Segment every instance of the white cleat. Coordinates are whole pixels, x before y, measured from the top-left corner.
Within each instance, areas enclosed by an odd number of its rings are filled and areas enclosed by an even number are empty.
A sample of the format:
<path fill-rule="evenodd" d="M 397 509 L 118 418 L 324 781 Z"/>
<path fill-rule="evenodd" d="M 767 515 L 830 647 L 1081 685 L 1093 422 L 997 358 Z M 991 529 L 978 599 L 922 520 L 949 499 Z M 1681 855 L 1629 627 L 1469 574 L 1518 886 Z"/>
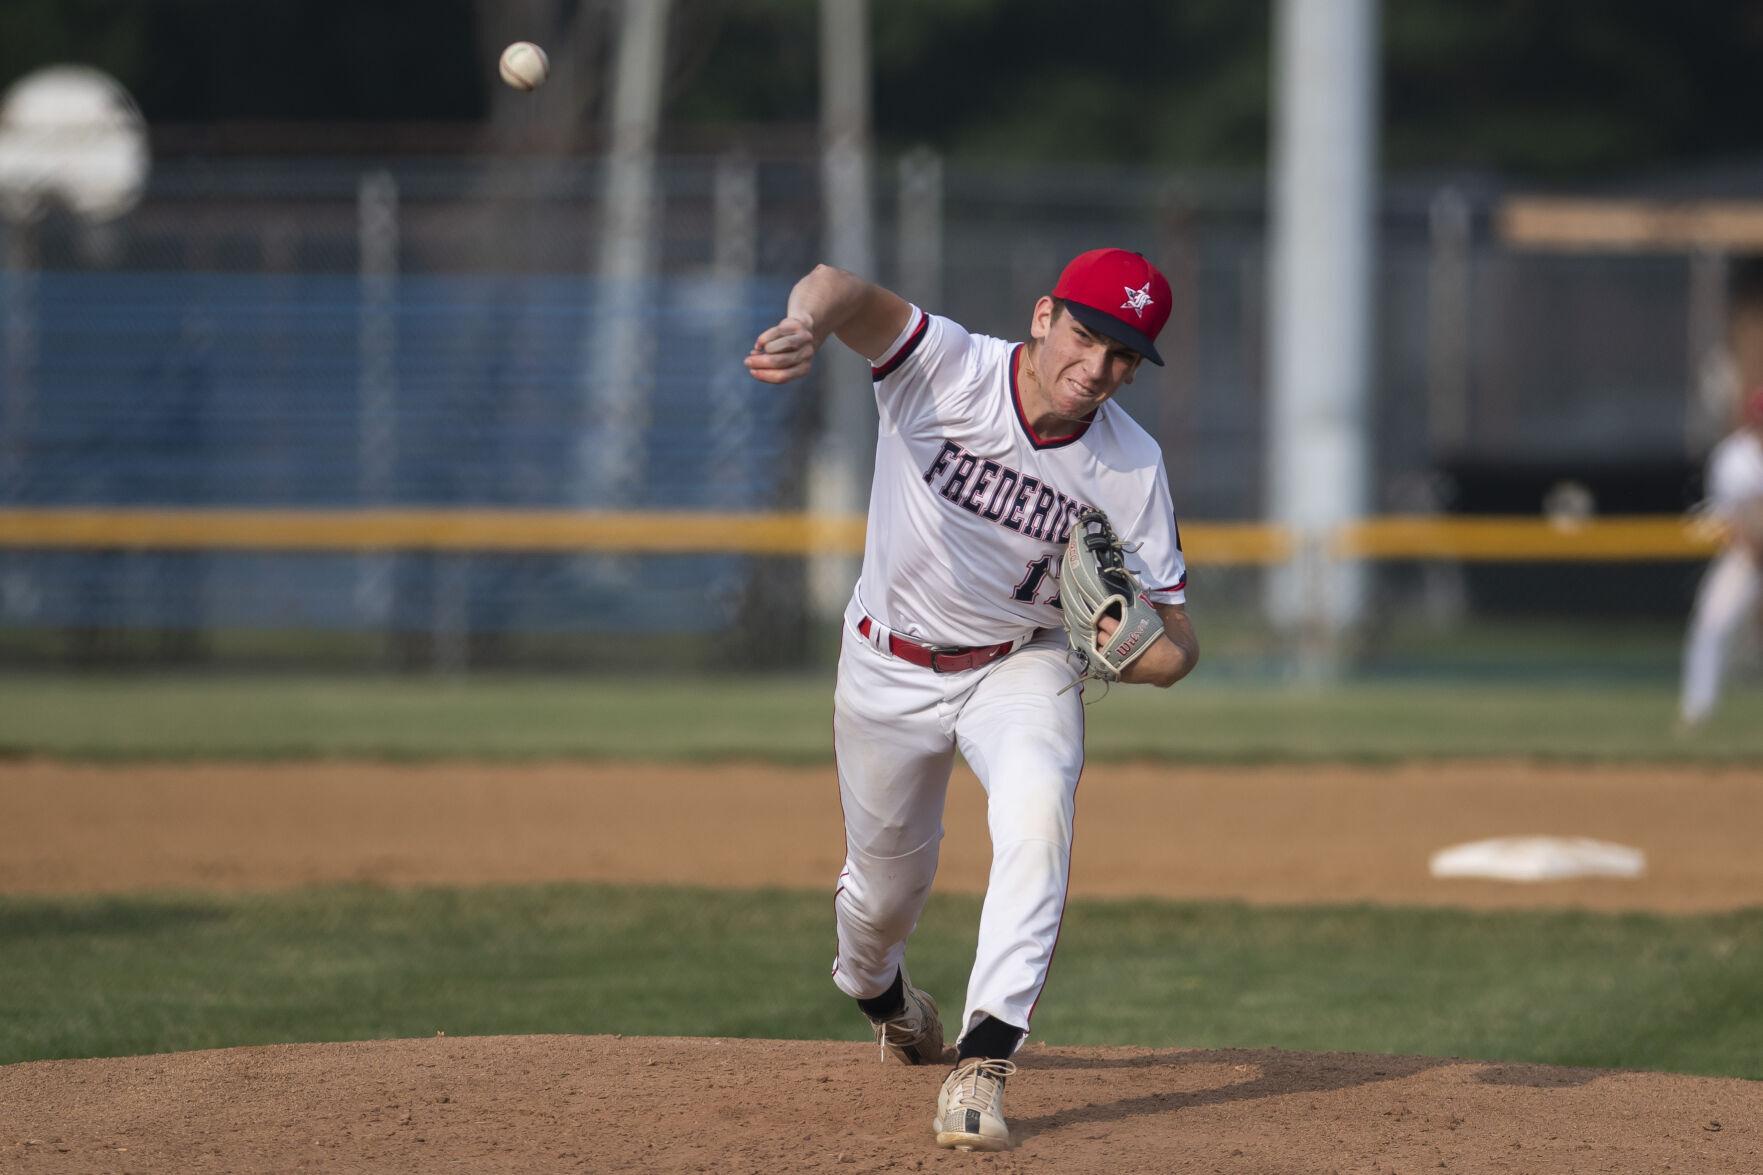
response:
<path fill-rule="evenodd" d="M 934 1126 L 938 1146 L 968 1151 L 1002 1151 L 1010 1148 L 1011 1140 L 1002 1110 L 1005 1079 L 1016 1071 L 1016 1064 L 1007 1060 L 971 1058 L 959 1062 L 945 1080 L 940 1093 Z"/>
<path fill-rule="evenodd" d="M 944 1058 L 945 1048 L 943 1031 L 936 1003 L 929 994 L 915 987 L 902 966 L 901 971 L 904 1001 L 901 1010 L 887 1019 L 872 1022 L 883 1062 L 890 1054 L 907 1065 L 927 1065 L 941 1062 Z"/>

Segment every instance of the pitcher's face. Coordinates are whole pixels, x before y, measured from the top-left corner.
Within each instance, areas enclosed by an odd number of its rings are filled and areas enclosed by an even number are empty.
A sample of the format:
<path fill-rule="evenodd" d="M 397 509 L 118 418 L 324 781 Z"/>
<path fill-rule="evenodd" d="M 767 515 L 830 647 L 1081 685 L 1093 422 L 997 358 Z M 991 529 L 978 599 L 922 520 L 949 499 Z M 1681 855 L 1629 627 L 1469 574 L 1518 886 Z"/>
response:
<path fill-rule="evenodd" d="M 1123 345 L 1091 330 L 1068 313 L 1058 309 L 1050 297 L 1044 297 L 1037 303 L 1031 329 L 1037 344 L 1034 372 L 1051 413 L 1061 419 L 1077 421 L 1087 419 L 1125 384 L 1131 383 L 1143 357 Z"/>

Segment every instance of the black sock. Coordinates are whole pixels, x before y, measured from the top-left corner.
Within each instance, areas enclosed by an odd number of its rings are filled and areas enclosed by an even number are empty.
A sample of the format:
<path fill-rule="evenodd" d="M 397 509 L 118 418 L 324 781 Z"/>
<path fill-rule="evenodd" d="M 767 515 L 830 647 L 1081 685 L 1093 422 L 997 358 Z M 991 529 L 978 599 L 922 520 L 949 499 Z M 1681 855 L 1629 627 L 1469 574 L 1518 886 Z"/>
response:
<path fill-rule="evenodd" d="M 990 1059 L 1008 1059 L 1027 1031 L 1017 1028 L 988 1015 L 960 1041 L 958 1049 L 959 1058 L 963 1060 L 975 1057 Z"/>
<path fill-rule="evenodd" d="M 888 1019 L 898 1013 L 904 1007 L 903 975 L 898 969 L 891 985 L 883 994 L 869 998 L 858 998 L 856 1002 L 862 1011 L 873 1021 Z"/>

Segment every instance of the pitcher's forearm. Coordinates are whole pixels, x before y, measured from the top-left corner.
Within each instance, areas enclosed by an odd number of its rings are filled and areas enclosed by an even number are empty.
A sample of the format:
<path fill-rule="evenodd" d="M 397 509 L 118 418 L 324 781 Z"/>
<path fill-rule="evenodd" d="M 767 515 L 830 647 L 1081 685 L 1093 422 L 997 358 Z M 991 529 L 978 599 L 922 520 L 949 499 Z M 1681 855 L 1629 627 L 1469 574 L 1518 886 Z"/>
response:
<path fill-rule="evenodd" d="M 788 298 L 787 313 L 812 331 L 817 347 L 833 336 L 866 359 L 877 359 L 904 327 L 910 311 L 908 304 L 888 290 L 847 271 L 821 263 L 796 283 Z"/>
<path fill-rule="evenodd" d="M 863 302 L 865 290 L 869 283 L 849 272 L 826 264 L 819 264 L 797 282 L 789 294 L 786 315 L 801 322 L 812 330 L 817 344 L 822 343 L 855 315 Z"/>

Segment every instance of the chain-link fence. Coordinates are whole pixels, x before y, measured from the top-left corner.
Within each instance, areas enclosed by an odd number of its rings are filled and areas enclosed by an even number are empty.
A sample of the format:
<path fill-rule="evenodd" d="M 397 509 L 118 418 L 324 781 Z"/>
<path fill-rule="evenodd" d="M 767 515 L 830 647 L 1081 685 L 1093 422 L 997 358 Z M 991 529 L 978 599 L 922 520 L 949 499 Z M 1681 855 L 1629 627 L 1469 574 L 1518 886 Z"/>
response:
<path fill-rule="evenodd" d="M 56 220 L 8 229 L 0 280 L 0 508 L 488 508 L 644 512 L 661 529 L 671 513 L 799 511 L 819 409 L 813 382 L 778 391 L 748 381 L 739 362 L 755 333 L 779 315 L 790 282 L 818 258 L 821 235 L 816 161 L 735 156 L 666 159 L 657 167 L 650 277 L 635 285 L 600 282 L 602 167 L 581 160 L 171 161 L 158 167 L 143 205 L 119 222 L 97 227 Z M 1536 513 L 1565 491 L 1582 511 L 1675 512 L 1694 497 L 1698 456 L 1717 433 L 1717 396 L 1705 393 L 1724 338 L 1721 259 L 1664 255 L 1590 256 L 1516 252 L 1491 231 L 1497 192 L 1477 186 L 1396 185 L 1386 192 L 1380 224 L 1374 503 L 1378 511 Z M 0 554 L 0 645 L 9 657 L 224 656 L 231 650 L 370 649 L 370 656 L 448 665 L 591 656 L 602 641 L 642 638 L 654 658 L 692 663 L 786 664 L 808 653 L 799 559 L 737 551 L 696 554 L 46 549 L 18 545 Z M 975 168 L 916 153 L 878 170 L 877 277 L 976 330 L 1020 338 L 1033 304 L 1072 253 L 1109 242 L 1159 259 L 1179 293 L 1163 346 L 1168 368 L 1145 371 L 1121 402 L 1161 440 L 1184 520 L 1257 520 L 1262 509 L 1266 258 L 1263 193 L 1255 183 L 1107 169 Z M 1482 574 L 1387 572 L 1384 598 L 1423 611 L 1555 607 L 1531 572 L 1516 588 Z M 1592 594 L 1620 612 L 1672 612 L 1686 604 L 1693 566 L 1604 566 Z"/>

